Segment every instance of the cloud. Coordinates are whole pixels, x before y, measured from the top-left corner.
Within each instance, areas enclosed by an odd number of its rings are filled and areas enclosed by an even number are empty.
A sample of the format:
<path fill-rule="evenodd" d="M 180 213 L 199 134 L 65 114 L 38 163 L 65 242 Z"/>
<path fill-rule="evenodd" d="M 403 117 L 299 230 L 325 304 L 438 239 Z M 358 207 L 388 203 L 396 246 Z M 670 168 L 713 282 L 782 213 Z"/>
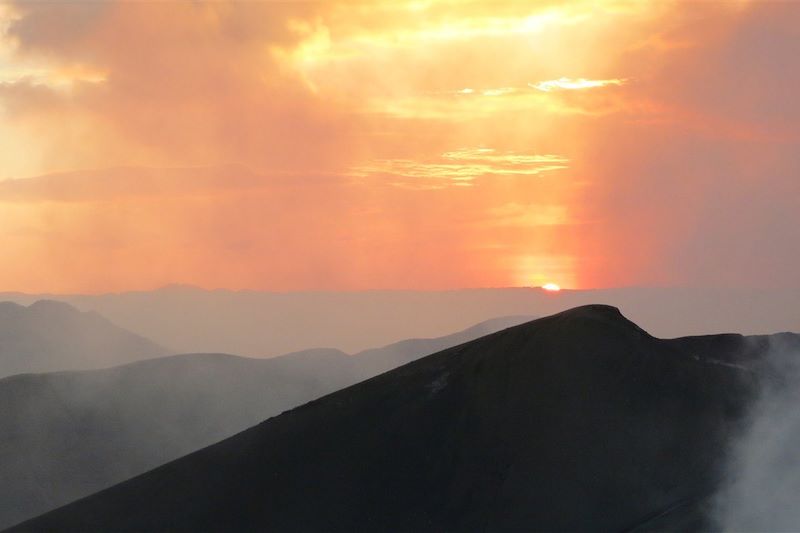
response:
<path fill-rule="evenodd" d="M 610 86 L 620 86 L 627 82 L 627 79 L 610 79 L 594 80 L 583 78 L 574 79 L 563 77 L 558 79 L 543 81 L 532 84 L 527 84 L 532 88 L 546 92 L 566 90 L 580 90 L 598 88 Z"/>
<path fill-rule="evenodd" d="M 484 96 L 501 96 L 513 93 L 516 89 L 509 87 L 502 87 L 504 88 L 486 89 L 480 93 Z"/>
<path fill-rule="evenodd" d="M 296 17 L 314 17 L 314 5 L 303 3 L 213 3 L 104 1 L 100 2 L 75 2 L 14 3 L 17 15 L 8 25 L 5 38 L 14 44 L 11 59 L 23 75 L 5 81 L 0 93 L 7 115 L 19 130 L 33 130 L 41 133 L 39 167 L 47 171 L 55 161 L 58 168 L 85 168 L 124 165 L 187 166 L 241 163 L 257 168 L 296 169 L 316 160 L 319 167 L 334 163 L 346 153 L 341 141 L 347 138 L 348 120 L 340 109 L 317 99 L 300 76 L 282 66 L 278 51 L 299 45 L 303 38 L 288 23 Z M 67 82 L 72 90 L 58 90 Z"/>
<path fill-rule="evenodd" d="M 568 161 L 564 156 L 549 154 L 526 154 L 487 148 L 466 148 L 442 153 L 439 157 L 423 161 L 403 159 L 374 160 L 367 164 L 353 168 L 353 175 L 363 178 L 379 176 L 387 177 L 393 180 L 393 184 L 403 187 L 421 187 L 428 190 L 442 188 L 448 185 L 461 186 L 471 186 L 476 179 L 491 177 L 535 177 L 545 172 L 566 169 Z M 424 180 L 438 182 L 423 184 L 411 184 L 408 180 Z"/>

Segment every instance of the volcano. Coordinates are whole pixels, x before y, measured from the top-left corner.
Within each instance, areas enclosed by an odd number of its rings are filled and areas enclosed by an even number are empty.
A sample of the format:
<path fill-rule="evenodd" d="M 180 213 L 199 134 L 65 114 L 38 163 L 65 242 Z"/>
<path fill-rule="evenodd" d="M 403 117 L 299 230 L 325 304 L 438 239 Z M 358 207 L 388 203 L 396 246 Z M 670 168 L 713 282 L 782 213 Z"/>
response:
<path fill-rule="evenodd" d="M 429 356 L 281 414 L 232 437 L 11 529 L 17 531 L 512 531 L 640 530 L 654 528 L 692 530 L 707 528 L 701 504 L 718 484 L 727 444 L 738 431 L 764 372 L 761 365 L 770 338 L 722 335 L 663 340 L 652 337 L 612 307 L 593 304 L 516 326 Z M 784 339 L 800 348 L 800 336 L 784 334 Z"/>

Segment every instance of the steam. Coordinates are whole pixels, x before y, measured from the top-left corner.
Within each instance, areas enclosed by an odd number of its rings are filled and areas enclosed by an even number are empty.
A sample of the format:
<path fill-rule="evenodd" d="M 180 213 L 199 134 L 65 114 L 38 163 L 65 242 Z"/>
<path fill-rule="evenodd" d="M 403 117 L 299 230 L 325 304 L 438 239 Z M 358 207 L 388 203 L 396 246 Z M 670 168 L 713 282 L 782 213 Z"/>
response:
<path fill-rule="evenodd" d="M 800 462 L 797 457 L 800 452 L 800 348 L 797 343 L 791 344 L 791 336 L 775 336 L 770 339 L 769 349 L 765 359 L 766 371 L 759 395 L 752 408 L 744 431 L 733 444 L 728 460 L 726 483 L 716 498 L 713 517 L 717 527 L 725 531 L 798 531 L 800 527 Z"/>

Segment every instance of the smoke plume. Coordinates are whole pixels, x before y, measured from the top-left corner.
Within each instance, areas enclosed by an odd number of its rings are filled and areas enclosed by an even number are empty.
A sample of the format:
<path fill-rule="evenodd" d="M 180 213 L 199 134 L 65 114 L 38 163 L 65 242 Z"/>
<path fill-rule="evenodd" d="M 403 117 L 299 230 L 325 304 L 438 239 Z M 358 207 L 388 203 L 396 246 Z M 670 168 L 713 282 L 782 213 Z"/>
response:
<path fill-rule="evenodd" d="M 724 531 L 797 531 L 800 526 L 800 507 L 797 503 L 800 492 L 800 463 L 797 459 L 800 447 L 800 351 L 796 338 L 790 335 L 779 335 L 771 338 L 770 348 L 765 360 L 766 369 L 759 395 L 752 408 L 744 431 L 732 445 L 728 461 L 726 483 L 716 499 L 714 507 L 714 520 L 718 528 Z"/>

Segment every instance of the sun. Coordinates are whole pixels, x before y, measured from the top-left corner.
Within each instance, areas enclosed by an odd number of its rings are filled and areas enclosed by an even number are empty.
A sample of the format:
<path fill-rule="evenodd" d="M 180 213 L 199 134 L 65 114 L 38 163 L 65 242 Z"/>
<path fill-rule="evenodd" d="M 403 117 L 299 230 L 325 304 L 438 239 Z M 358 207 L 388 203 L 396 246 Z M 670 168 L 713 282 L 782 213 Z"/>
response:
<path fill-rule="evenodd" d="M 554 283 L 549 283 L 542 285 L 542 289 L 549 292 L 557 292 L 561 290 L 560 286 Z"/>

